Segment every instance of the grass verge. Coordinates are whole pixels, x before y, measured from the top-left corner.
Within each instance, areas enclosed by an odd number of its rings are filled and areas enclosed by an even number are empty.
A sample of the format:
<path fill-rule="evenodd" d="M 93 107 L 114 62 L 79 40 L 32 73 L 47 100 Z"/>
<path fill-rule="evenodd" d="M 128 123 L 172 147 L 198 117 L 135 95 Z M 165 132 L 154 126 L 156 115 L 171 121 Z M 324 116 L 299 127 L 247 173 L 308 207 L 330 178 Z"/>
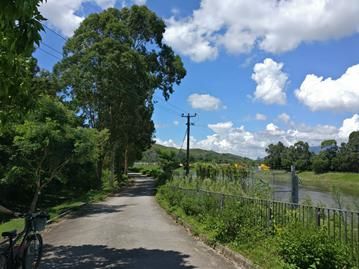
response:
<path fill-rule="evenodd" d="M 284 263 L 278 255 L 277 255 L 275 246 L 273 247 L 276 242 L 271 238 L 267 238 L 259 242 L 241 245 L 229 244 L 225 245 L 225 246 L 251 260 L 254 264 L 260 268 L 269 269 L 280 269 L 284 268 Z M 185 213 L 180 207 L 174 207 L 170 206 L 166 199 L 164 199 L 161 195 L 159 191 L 156 195 L 156 199 L 160 206 L 171 215 L 174 215 L 179 218 L 186 223 L 191 227 L 191 231 L 194 236 L 199 236 L 207 245 L 213 246 L 217 243 L 214 237 L 215 237 L 213 229 L 209 229 L 206 224 L 202 223 L 195 218 L 187 215 Z"/>
<path fill-rule="evenodd" d="M 101 190 L 92 190 L 78 197 L 70 199 L 59 204 L 48 208 L 45 211 L 49 213 L 51 220 L 57 220 L 61 215 L 61 214 L 70 210 L 73 211 L 78 209 L 85 204 L 90 203 L 98 202 L 103 200 L 109 196 L 115 190 L 108 187 Z M 21 218 L 17 218 L 8 221 L 4 223 L 0 224 L 0 234 L 5 231 L 15 230 L 20 231 L 24 228 L 24 220 Z"/>

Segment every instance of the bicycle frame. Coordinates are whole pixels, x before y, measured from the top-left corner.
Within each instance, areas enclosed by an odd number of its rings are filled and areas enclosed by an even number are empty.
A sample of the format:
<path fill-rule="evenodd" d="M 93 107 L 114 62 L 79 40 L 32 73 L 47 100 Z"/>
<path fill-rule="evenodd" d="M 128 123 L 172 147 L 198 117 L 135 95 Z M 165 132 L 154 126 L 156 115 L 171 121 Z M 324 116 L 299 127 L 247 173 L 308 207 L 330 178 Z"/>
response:
<path fill-rule="evenodd" d="M 21 232 L 14 238 L 9 238 L 0 244 L 1 245 L 8 243 L 9 244 L 7 248 L 5 248 L 5 252 L 2 254 L 6 257 L 7 263 L 7 269 L 11 269 L 15 268 L 21 260 L 23 258 L 26 240 L 32 235 L 37 233 L 33 227 L 32 226 L 31 219 L 26 216 L 25 217 L 25 226 L 22 232 Z M 20 241 L 22 241 L 18 245 L 16 244 Z"/>

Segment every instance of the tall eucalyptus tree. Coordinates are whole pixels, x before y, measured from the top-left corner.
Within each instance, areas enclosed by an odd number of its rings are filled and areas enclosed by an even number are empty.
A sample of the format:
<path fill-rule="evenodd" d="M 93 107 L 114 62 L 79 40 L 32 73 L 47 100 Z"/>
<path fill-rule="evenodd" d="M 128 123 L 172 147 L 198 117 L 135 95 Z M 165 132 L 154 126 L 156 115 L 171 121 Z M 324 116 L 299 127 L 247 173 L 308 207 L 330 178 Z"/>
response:
<path fill-rule="evenodd" d="M 62 83 L 62 92 L 69 95 L 71 102 L 76 105 L 78 113 L 82 115 L 89 126 L 101 129 L 107 128 L 110 132 L 111 156 L 112 168 L 120 167 L 119 171 L 126 173 L 128 164 L 140 152 L 151 145 L 154 129 L 154 125 L 151 119 L 153 110 L 153 95 L 156 90 L 161 91 L 166 101 L 174 91 L 174 84 L 180 84 L 186 73 L 181 59 L 170 47 L 163 43 L 163 34 L 165 30 L 165 22 L 145 6 L 133 6 L 119 10 L 112 7 L 101 13 L 88 16 L 67 42 L 64 48 L 64 59 L 55 68 L 55 72 Z M 100 161 L 99 166 L 103 166 Z"/>

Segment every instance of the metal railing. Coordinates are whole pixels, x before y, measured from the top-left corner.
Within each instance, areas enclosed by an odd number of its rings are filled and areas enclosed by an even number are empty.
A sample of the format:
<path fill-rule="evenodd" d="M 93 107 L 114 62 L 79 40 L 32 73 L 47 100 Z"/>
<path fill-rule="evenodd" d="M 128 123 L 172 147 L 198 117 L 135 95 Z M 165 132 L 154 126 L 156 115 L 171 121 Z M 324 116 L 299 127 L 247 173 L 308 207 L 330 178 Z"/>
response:
<path fill-rule="evenodd" d="M 328 235 L 332 239 L 343 243 L 350 248 L 353 256 L 359 266 L 359 212 L 330 208 L 312 206 L 262 199 L 212 192 L 200 189 L 188 189 L 175 186 L 171 186 L 174 191 L 179 191 L 186 195 L 196 196 L 198 198 L 205 197 L 214 199 L 216 201 L 211 203 L 215 210 L 221 210 L 231 203 L 235 202 L 251 209 L 250 220 L 254 225 L 259 225 L 265 227 L 284 226 L 293 222 L 300 223 L 305 227 L 325 227 Z"/>

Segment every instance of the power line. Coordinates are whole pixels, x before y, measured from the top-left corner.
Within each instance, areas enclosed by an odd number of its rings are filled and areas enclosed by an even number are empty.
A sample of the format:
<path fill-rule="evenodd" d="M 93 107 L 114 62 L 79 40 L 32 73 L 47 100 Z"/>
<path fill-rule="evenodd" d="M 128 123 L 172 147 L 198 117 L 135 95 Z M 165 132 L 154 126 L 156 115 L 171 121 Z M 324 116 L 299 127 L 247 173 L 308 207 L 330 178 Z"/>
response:
<path fill-rule="evenodd" d="M 176 116 L 180 116 L 180 113 L 176 111 L 169 107 L 167 107 L 163 105 L 157 101 L 155 101 L 155 104 L 159 106 L 167 111 L 172 113 L 176 115 Z"/>
<path fill-rule="evenodd" d="M 46 54 L 55 58 L 59 60 L 60 60 L 62 59 L 57 56 L 45 50 L 40 47 L 38 47 L 39 50 Z"/>
<path fill-rule="evenodd" d="M 181 112 L 179 113 L 185 113 L 185 110 L 171 103 L 170 104 L 168 101 L 164 103 L 167 104 L 177 110 Z"/>
<path fill-rule="evenodd" d="M 185 130 L 185 132 L 182 142 L 182 144 L 179 150 L 178 155 L 180 152 L 183 148 L 185 141 L 187 133 L 187 130 Z"/>
<path fill-rule="evenodd" d="M 49 45 L 44 42 L 40 43 L 45 46 L 55 52 L 61 55 L 62 57 L 62 52 L 61 52 L 58 50 Z"/>
<path fill-rule="evenodd" d="M 42 24 L 43 26 L 58 36 L 65 41 L 67 41 L 67 38 L 66 38 L 54 30 L 50 28 L 50 27 L 45 24 Z"/>

